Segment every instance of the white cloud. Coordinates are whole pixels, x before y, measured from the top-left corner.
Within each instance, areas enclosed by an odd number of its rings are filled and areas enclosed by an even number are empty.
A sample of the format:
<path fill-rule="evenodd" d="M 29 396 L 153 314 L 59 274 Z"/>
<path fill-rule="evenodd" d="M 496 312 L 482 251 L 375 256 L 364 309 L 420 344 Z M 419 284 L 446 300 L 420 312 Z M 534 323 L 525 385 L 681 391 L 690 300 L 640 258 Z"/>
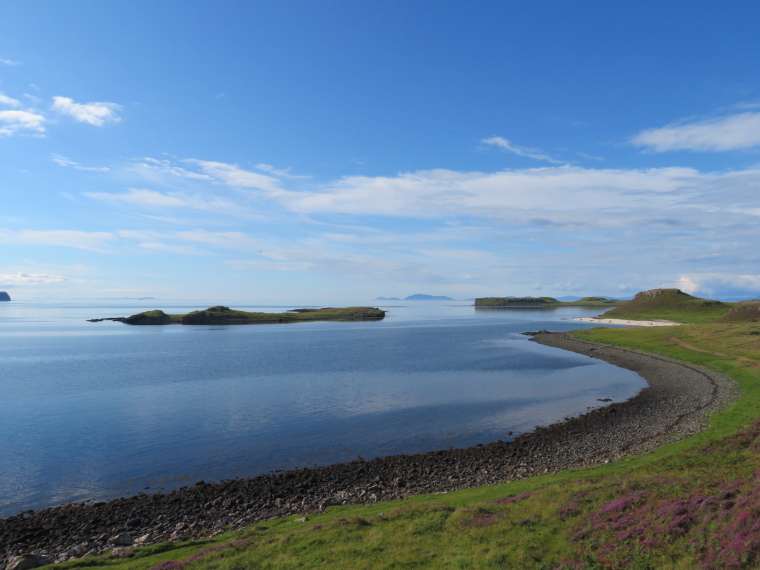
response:
<path fill-rule="evenodd" d="M 691 278 L 687 276 L 681 276 L 676 282 L 677 288 L 689 294 L 695 294 L 699 289 L 699 284 L 697 283 Z"/>
<path fill-rule="evenodd" d="M 696 296 L 709 297 L 715 295 L 726 297 L 734 297 L 745 300 L 760 297 L 760 275 L 728 273 L 696 273 L 682 276 L 676 281 L 676 286 L 685 292 Z"/>
<path fill-rule="evenodd" d="M 11 106 L 16 107 L 20 105 L 19 101 L 10 97 L 9 97 L 2 93 L 0 93 L 0 104 L 3 104 Z"/>
<path fill-rule="evenodd" d="M 160 160 L 152 158 L 143 158 L 141 163 L 136 164 L 139 168 L 160 174 L 167 174 L 175 177 L 199 180 L 215 181 L 215 178 L 209 175 L 194 172 L 180 167 L 174 166 L 167 160 Z"/>
<path fill-rule="evenodd" d="M 123 238 L 132 240 L 141 241 L 140 247 L 151 249 L 162 249 L 158 247 L 168 241 L 178 241 L 187 244 L 200 244 L 204 246 L 227 250 L 240 250 L 252 252 L 259 251 L 267 241 L 255 239 L 243 232 L 214 232 L 199 229 L 190 231 L 168 232 L 147 231 L 135 230 L 120 230 L 116 233 Z M 180 248 L 188 248 L 183 252 L 196 255 L 200 253 L 208 254 L 208 251 L 196 249 L 192 246 L 184 245 L 180 246 L 172 245 L 166 247 L 177 248 L 172 252 L 179 253 L 184 251 Z"/>
<path fill-rule="evenodd" d="M 562 290 L 588 294 L 608 294 L 623 282 L 625 294 L 675 281 L 684 275 L 701 287 L 708 282 L 694 277 L 698 272 L 751 274 L 760 264 L 758 233 L 760 167 L 734 171 L 704 173 L 692 168 L 612 169 L 555 166 L 487 172 L 461 172 L 444 169 L 403 173 L 393 176 L 348 176 L 324 184 L 288 182 L 295 190 L 280 189 L 276 177 L 250 178 L 251 172 L 232 164 L 189 159 L 179 165 L 153 159 L 140 162 L 145 174 L 179 189 L 171 192 L 132 188 L 120 193 L 88 193 L 105 203 L 160 216 L 181 216 L 196 229 L 170 232 L 162 221 L 158 232 L 138 227 L 117 232 L 118 237 L 134 246 L 163 253 L 189 255 L 237 253 L 227 263 L 230 268 L 275 271 L 300 271 L 356 279 L 394 282 L 447 283 L 457 287 L 465 283 L 510 283 L 510 289 L 499 294 L 527 294 L 537 282 L 550 295 Z M 235 226 L 236 221 L 255 217 L 258 223 Z M 243 189 L 265 187 L 265 192 L 239 192 Z M 554 275 L 547 278 L 545 267 L 551 267 Z M 227 231 L 210 231 L 214 225 Z"/>
<path fill-rule="evenodd" d="M 18 133 L 31 131 L 35 133 L 45 133 L 45 128 L 43 125 L 46 119 L 42 116 L 31 112 L 18 110 L 6 110 L 0 112 L 0 135 L 10 136 Z"/>
<path fill-rule="evenodd" d="M 260 174 L 243 169 L 236 165 L 212 161 L 208 161 L 193 159 L 187 159 L 186 162 L 197 164 L 203 172 L 215 178 L 219 181 L 230 186 L 242 188 L 251 188 L 263 190 L 275 194 L 281 192 L 280 185 L 280 181 L 274 177 Z"/>
<path fill-rule="evenodd" d="M 102 172 L 110 170 L 108 167 L 86 167 L 63 156 L 56 154 L 52 154 L 52 160 L 61 166 L 67 167 L 71 167 L 78 170 L 89 171 L 98 171 Z"/>
<path fill-rule="evenodd" d="M 12 66 L 19 65 L 22 63 L 3 58 L 0 58 L 0 64 Z"/>
<path fill-rule="evenodd" d="M 164 211 L 168 209 L 181 209 L 220 213 L 238 216 L 244 216 L 248 213 L 236 203 L 217 197 L 211 198 L 195 195 L 188 195 L 181 192 L 163 193 L 147 189 L 141 189 L 129 188 L 126 193 L 116 194 L 97 192 L 85 193 L 86 196 L 105 202 L 147 209 L 159 210 Z"/>
<path fill-rule="evenodd" d="M 0 274 L 0 286 L 5 287 L 50 285 L 64 283 L 84 283 L 85 280 L 69 278 L 62 276 L 46 274 L 33 274 L 21 272 L 13 274 Z"/>
<path fill-rule="evenodd" d="M 179 255 L 213 255 L 211 252 L 192 247 L 156 242 L 144 242 L 139 244 L 139 247 L 146 249 L 163 253 L 167 253 Z"/>
<path fill-rule="evenodd" d="M 634 145 L 647 148 L 657 152 L 680 150 L 703 151 L 726 151 L 750 148 L 760 146 L 760 112 L 745 112 L 738 114 L 690 123 L 674 125 L 646 130 L 635 136 L 631 141 Z"/>
<path fill-rule="evenodd" d="M 261 163 L 254 166 L 259 170 L 266 172 L 268 172 L 273 175 L 281 178 L 298 179 L 302 179 L 311 178 L 310 176 L 302 175 L 295 175 L 290 173 L 291 168 L 282 169 L 278 169 L 271 165 Z"/>
<path fill-rule="evenodd" d="M 109 122 L 118 122 L 122 119 L 116 114 L 122 107 L 116 103 L 105 102 L 77 103 L 70 98 L 58 96 L 54 96 L 53 109 L 76 119 L 77 121 L 100 127 Z"/>
<path fill-rule="evenodd" d="M 108 245 L 114 238 L 114 234 L 107 232 L 88 232 L 73 230 L 49 230 L 45 231 L 29 230 L 16 231 L 0 229 L 0 243 L 27 245 L 62 246 L 91 251 L 102 252 L 106 250 Z"/>
<path fill-rule="evenodd" d="M 471 215 L 488 218 L 508 217 L 513 220 L 516 214 L 538 217 L 559 212 L 582 211 L 584 223 L 603 223 L 602 219 L 589 217 L 588 212 L 612 209 L 618 211 L 636 208 L 668 207 L 680 202 L 692 184 L 704 184 L 705 177 L 691 168 L 668 168 L 643 170 L 597 169 L 564 166 L 504 171 L 495 173 L 459 172 L 442 169 L 401 174 L 395 177 L 346 177 L 313 191 L 283 193 L 279 198 L 292 210 L 303 213 L 366 214 L 407 217 L 429 217 Z"/>
<path fill-rule="evenodd" d="M 480 143 L 496 146 L 502 149 L 517 155 L 558 164 L 564 164 L 562 161 L 556 160 L 536 149 L 525 147 L 521 147 L 513 144 L 503 137 L 495 136 L 488 138 L 482 139 Z"/>

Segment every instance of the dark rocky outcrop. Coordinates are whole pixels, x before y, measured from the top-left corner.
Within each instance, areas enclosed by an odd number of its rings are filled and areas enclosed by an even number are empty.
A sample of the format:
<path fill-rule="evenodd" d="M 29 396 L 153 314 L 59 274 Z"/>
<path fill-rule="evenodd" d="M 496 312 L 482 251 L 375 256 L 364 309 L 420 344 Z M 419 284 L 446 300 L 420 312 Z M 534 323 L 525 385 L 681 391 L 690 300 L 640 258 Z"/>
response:
<path fill-rule="evenodd" d="M 8 293 L 4 291 L 0 291 L 0 302 L 5 301 L 11 301 L 11 298 Z"/>

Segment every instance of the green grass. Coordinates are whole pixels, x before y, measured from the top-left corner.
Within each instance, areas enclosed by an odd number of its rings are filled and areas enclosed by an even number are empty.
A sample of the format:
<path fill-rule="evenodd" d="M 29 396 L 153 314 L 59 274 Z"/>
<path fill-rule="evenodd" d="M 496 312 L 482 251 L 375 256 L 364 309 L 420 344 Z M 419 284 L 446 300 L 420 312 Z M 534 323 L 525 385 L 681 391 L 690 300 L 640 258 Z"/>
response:
<path fill-rule="evenodd" d="M 711 323 L 724 316 L 735 306 L 740 303 L 726 303 L 694 297 L 675 289 L 655 289 L 637 294 L 634 299 L 606 312 L 602 316 L 606 318 L 612 318 L 638 320 L 668 320 L 680 323 L 689 324 Z"/>
<path fill-rule="evenodd" d="M 662 447 L 650 453 L 591 468 L 572 470 L 500 485 L 482 487 L 445 494 L 416 496 L 406 501 L 365 506 L 335 507 L 304 522 L 295 522 L 294 517 L 263 523 L 204 542 L 146 548 L 136 557 L 126 560 L 91 559 L 62 564 L 60 568 L 107 566 L 126 569 L 147 569 L 167 561 L 186 562 L 185 568 L 237 569 L 242 568 L 526 568 L 641 568 L 757 568 L 760 563 L 760 422 L 753 423 L 760 415 L 760 337 L 757 323 L 626 329 L 598 328 L 575 332 L 582 338 L 651 351 L 730 374 L 740 384 L 741 396 L 733 406 L 713 417 L 709 428 L 694 437 Z M 678 340 L 706 352 L 684 347 Z"/>

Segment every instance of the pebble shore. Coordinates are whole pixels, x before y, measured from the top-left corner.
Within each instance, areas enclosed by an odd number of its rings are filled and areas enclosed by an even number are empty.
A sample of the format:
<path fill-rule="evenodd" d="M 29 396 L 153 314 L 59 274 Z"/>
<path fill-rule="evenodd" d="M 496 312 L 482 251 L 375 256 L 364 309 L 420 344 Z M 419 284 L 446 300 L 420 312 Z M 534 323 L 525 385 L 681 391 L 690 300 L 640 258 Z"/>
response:
<path fill-rule="evenodd" d="M 512 440 L 416 455 L 400 455 L 209 484 L 201 481 L 170 493 L 123 498 L 103 503 L 77 503 L 36 511 L 29 511 L 0 520 L 0 568 L 11 568 L 20 563 L 19 554 L 35 553 L 39 562 L 59 562 L 113 549 L 112 555 L 127 557 L 134 548 L 158 542 L 209 537 L 231 528 L 242 528 L 253 523 L 294 514 L 304 515 L 322 511 L 333 505 L 364 504 L 404 498 L 412 495 L 440 493 L 489 484 L 496 484 L 577 467 L 592 466 L 655 449 L 661 445 L 696 433 L 708 426 L 709 416 L 735 400 L 738 391 L 730 378 L 656 355 L 576 339 L 566 334 L 543 331 L 531 334 L 534 342 L 594 357 L 640 374 L 650 385 L 632 399 L 592 410 L 585 415 L 547 426 Z"/>

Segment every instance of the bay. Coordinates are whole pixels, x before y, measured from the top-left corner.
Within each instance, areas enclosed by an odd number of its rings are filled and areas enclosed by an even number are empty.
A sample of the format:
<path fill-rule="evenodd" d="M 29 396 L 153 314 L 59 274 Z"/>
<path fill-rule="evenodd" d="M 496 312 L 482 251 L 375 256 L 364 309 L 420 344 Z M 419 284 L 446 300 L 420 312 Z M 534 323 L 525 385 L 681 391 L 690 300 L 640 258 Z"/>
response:
<path fill-rule="evenodd" d="M 380 322 L 320 322 L 277 325 L 136 327 L 112 322 L 90 323 L 85 319 L 120 316 L 155 308 L 181 313 L 219 303 L 211 301 L 50 301 L 13 301 L 0 304 L 0 517 L 74 501 L 97 500 L 169 490 L 203 479 L 207 482 L 364 458 L 468 446 L 509 438 L 601 405 L 600 399 L 626 400 L 647 385 L 637 374 L 588 357 L 530 343 L 520 332 L 539 329 L 570 330 L 591 326 L 568 319 L 598 314 L 600 309 L 479 309 L 470 302 L 390 302 L 379 306 L 389 312 Z M 278 312 L 310 304 L 268 306 L 238 303 L 233 308 Z"/>

